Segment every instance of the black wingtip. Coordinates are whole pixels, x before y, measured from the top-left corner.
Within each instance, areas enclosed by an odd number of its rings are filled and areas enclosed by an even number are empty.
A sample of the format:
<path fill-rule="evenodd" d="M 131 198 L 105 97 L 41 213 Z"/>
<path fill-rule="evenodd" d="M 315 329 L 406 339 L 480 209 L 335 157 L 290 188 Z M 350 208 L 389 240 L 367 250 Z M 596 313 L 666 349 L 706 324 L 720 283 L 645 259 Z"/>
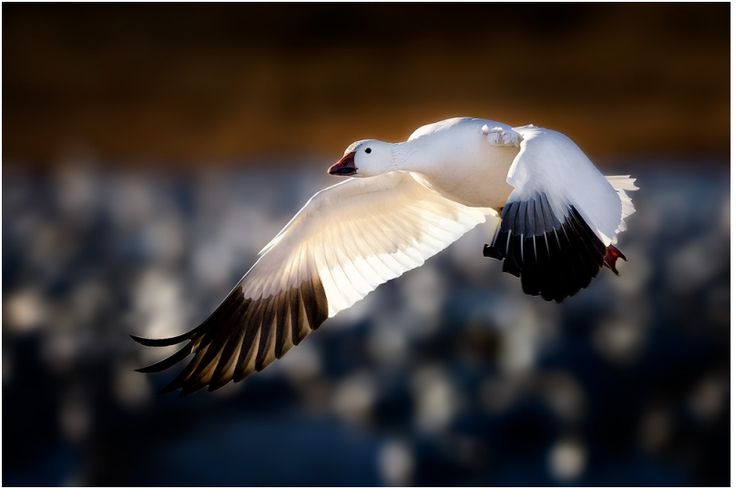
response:
<path fill-rule="evenodd" d="M 191 342 L 175 353 L 158 362 L 148 366 L 136 369 L 137 372 L 146 373 L 153 373 L 165 370 L 188 356 L 192 350 Z"/>
<path fill-rule="evenodd" d="M 153 339 L 131 336 L 132 340 L 147 346 L 160 347 L 185 342 L 176 353 L 157 363 L 137 370 L 144 373 L 164 371 L 180 362 L 187 364 L 174 378 L 157 393 L 158 398 L 177 390 L 182 397 L 208 387 L 209 391 L 217 390 L 231 381 L 241 380 L 257 370 L 261 370 L 319 326 L 328 317 L 328 305 L 323 286 L 316 274 L 297 286 L 266 298 L 254 300 L 245 297 L 240 287 L 236 287 L 206 320 L 190 332 L 171 338 Z M 282 332 L 277 328 L 290 328 Z"/>
<path fill-rule="evenodd" d="M 152 340 L 147 338 L 145 338 L 130 334 L 130 338 L 137 342 L 137 343 L 148 346 Z"/>
<path fill-rule="evenodd" d="M 540 296 L 545 300 L 560 302 L 587 287 L 604 264 L 616 274 L 615 259 L 623 256 L 618 249 L 609 246 L 607 250 L 603 243 L 587 224 L 574 206 L 569 206 L 564 220 L 560 221 L 553 214 L 547 197 L 542 195 L 528 201 L 511 203 L 503 208 L 501 226 L 490 246 L 484 247 L 483 255 L 504 260 L 502 270 L 521 279 L 522 289 L 526 294 Z"/>
<path fill-rule="evenodd" d="M 177 336 L 166 338 L 157 338 L 159 339 L 146 338 L 134 335 L 128 335 L 136 342 L 145 346 L 154 347 L 162 347 L 175 345 L 191 338 L 196 331 L 196 329 Z"/>

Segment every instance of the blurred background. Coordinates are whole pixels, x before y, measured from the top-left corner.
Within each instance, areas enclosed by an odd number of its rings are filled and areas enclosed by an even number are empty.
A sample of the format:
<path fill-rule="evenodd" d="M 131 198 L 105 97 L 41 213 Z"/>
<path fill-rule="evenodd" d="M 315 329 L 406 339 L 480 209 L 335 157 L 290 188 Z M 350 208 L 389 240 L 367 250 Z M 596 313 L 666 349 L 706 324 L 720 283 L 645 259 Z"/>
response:
<path fill-rule="evenodd" d="M 7 4 L 2 4 L 3 186 L 3 304 L 2 349 L 3 483 L 7 485 L 549 485 L 729 485 L 729 103 L 729 4 L 354 4 L 281 5 L 211 4 Z M 166 336 L 189 329 L 205 318 L 252 263 L 258 251 L 315 191 L 334 181 L 323 172 L 353 140 L 370 137 L 402 141 L 419 125 L 457 115 L 486 117 L 515 125 L 530 123 L 563 131 L 579 144 L 606 174 L 634 174 L 642 190 L 633 195 L 637 209 L 619 246 L 629 259 L 618 278 L 604 270 L 588 289 L 558 306 L 523 294 L 519 282 L 480 254 L 489 230 L 482 225 L 425 265 L 386 285 L 323 326 L 286 357 L 254 377 L 211 394 L 155 396 L 173 373 L 145 376 L 132 370 L 164 355 L 135 345 L 127 335 Z"/>

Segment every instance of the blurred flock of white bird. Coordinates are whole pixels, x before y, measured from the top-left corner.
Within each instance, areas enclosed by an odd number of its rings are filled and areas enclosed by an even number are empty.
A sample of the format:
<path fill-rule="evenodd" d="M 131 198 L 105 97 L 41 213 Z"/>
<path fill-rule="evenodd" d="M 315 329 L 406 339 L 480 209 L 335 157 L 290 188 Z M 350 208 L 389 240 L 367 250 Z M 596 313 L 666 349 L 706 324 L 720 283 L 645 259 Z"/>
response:
<path fill-rule="evenodd" d="M 147 377 L 132 370 L 159 358 L 164 352 L 136 347 L 128 333 L 160 338 L 181 332 L 202 321 L 254 260 L 257 253 L 316 189 L 329 182 L 318 164 L 292 171 L 279 163 L 248 171 L 205 169 L 173 175 L 159 171 L 113 170 L 72 162 L 47 175 L 17 169 L 3 176 L 3 414 L 5 484 L 340 484 L 697 484 L 716 485 L 728 482 L 729 195 L 727 166 L 694 167 L 631 163 L 605 168 L 634 174 L 642 190 L 634 196 L 637 212 L 619 246 L 628 258 L 618 278 L 604 269 L 588 289 L 560 305 L 523 295 L 518 279 L 500 272 L 499 262 L 482 257 L 482 245 L 490 240 L 483 224 L 424 266 L 384 286 L 322 327 L 280 361 L 254 377 L 211 394 L 154 396 L 171 374 Z"/>

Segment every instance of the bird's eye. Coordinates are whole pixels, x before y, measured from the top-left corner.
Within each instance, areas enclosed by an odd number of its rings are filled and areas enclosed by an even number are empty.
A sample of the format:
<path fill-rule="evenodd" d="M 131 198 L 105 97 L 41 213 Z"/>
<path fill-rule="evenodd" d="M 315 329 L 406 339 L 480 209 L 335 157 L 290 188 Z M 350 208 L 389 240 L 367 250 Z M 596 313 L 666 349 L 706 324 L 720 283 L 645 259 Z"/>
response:
<path fill-rule="evenodd" d="M 366 153 L 370 154 L 372 150 L 370 149 L 372 148 L 366 148 L 365 151 Z"/>

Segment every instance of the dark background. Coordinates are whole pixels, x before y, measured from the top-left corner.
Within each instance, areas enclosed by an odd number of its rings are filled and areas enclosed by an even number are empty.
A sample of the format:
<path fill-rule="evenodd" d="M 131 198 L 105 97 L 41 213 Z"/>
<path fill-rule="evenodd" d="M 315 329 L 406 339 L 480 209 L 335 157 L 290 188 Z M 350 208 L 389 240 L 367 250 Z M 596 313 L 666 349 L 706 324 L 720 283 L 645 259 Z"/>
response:
<path fill-rule="evenodd" d="M 727 485 L 729 481 L 729 242 L 729 4 L 412 4 L 396 5 L 96 4 L 3 4 L 3 483 L 7 485 L 60 484 L 137 485 L 378 485 L 382 484 L 461 485 Z M 134 345 L 126 335 L 168 336 L 190 328 L 207 315 L 253 261 L 258 251 L 315 191 L 334 181 L 323 172 L 352 140 L 368 137 L 401 140 L 422 124 L 456 115 L 475 115 L 513 124 L 532 123 L 562 131 L 576 141 L 606 174 L 634 174 L 642 190 L 633 195 L 637 209 L 618 245 L 629 259 L 618 278 L 604 270 L 589 288 L 559 306 L 523 294 L 517 281 L 479 253 L 489 231 L 482 225 L 427 264 L 386 285 L 332 320 L 278 363 L 240 384 L 183 398 L 154 396 L 171 374 L 147 377 L 132 370 L 163 355 Z"/>
<path fill-rule="evenodd" d="M 214 4 L 15 4 L 3 6 L 3 152 L 4 162 L 55 161 L 60 152 L 92 149 L 121 162 L 151 161 L 198 165 L 205 159 L 229 160 L 240 167 L 243 155 L 258 153 L 299 154 L 306 152 L 337 154 L 351 141 L 369 136 L 400 141 L 423 123 L 460 115 L 476 115 L 519 125 L 529 123 L 562 129 L 593 155 L 727 154 L 729 118 L 729 4 L 406 4 L 322 5 Z"/>

